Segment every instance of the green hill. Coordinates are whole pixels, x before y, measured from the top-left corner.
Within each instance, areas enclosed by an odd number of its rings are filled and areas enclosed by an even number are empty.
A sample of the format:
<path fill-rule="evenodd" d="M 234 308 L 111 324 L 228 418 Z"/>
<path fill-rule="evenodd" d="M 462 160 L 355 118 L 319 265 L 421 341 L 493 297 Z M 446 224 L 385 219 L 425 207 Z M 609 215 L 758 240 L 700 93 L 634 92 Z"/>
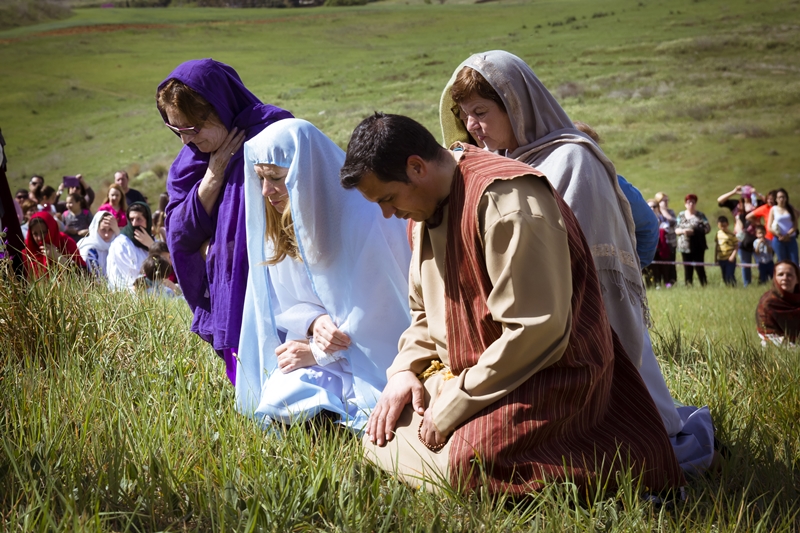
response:
<path fill-rule="evenodd" d="M 63 0 L 6 0 L 0 7 L 0 30 L 41 23 L 45 21 L 61 19 L 69 17 L 71 13 L 70 6 Z"/>
<path fill-rule="evenodd" d="M 43 173 L 50 184 L 65 174 L 83 173 L 100 193 L 116 169 L 153 170 L 159 177 L 134 184 L 152 197 L 164 188 L 163 172 L 180 147 L 177 139 L 163 128 L 153 100 L 156 86 L 181 60 L 210 56 L 233 65 L 256 95 L 315 123 L 342 146 L 361 117 L 375 109 L 412 115 L 438 133 L 437 101 L 453 69 L 472 52 L 504 48 L 525 58 L 573 117 L 592 124 L 605 140 L 604 147 L 623 173 L 648 196 L 663 188 L 677 200 L 690 191 L 700 195 L 700 208 L 710 215 L 716 212 L 715 197 L 739 183 L 751 182 L 760 190 L 781 186 L 793 189 L 800 181 L 800 155 L 796 149 L 800 134 L 800 39 L 797 1 L 633 1 L 629 0 L 505 1 L 479 4 L 393 1 L 360 7 L 297 9 L 76 9 L 73 17 L 57 22 L 0 32 L 0 107 L 13 187 L 24 186 L 30 173 Z"/>

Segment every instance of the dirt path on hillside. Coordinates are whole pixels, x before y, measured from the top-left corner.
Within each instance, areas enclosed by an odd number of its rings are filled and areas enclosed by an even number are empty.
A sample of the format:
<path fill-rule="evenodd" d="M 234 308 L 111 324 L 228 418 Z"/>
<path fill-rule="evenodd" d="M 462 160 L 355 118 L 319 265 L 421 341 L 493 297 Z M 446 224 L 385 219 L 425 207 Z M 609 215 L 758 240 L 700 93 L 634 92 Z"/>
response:
<path fill-rule="evenodd" d="M 253 20 L 207 21 L 180 24 L 176 23 L 168 24 L 146 24 L 140 23 L 118 24 L 103 24 L 76 26 L 45 31 L 8 39 L 0 39 L 0 45 L 6 45 L 30 39 L 98 33 L 107 33 L 130 30 L 160 30 L 172 28 L 183 28 L 201 26 L 268 24 L 292 21 L 320 19 L 338 17 L 336 13 L 321 15 L 294 16 Z"/>

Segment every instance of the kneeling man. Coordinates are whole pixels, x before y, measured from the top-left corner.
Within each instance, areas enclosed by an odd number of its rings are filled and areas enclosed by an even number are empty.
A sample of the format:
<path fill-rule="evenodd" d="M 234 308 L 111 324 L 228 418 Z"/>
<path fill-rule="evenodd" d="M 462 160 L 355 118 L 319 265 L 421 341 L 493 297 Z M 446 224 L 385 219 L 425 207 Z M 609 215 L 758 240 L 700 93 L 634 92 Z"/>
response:
<path fill-rule="evenodd" d="M 442 148 L 425 128 L 406 116 L 375 114 L 358 125 L 350 140 L 340 180 L 345 188 L 356 187 L 367 199 L 380 204 L 384 215 L 414 220 L 410 230 L 413 252 L 409 278 L 412 322 L 400 339 L 398 355 L 387 372 L 388 382 L 368 422 L 364 443 L 366 455 L 381 467 L 417 486 L 423 480 L 445 479 L 462 491 L 486 482 L 490 492 L 524 493 L 539 490 L 547 483 L 571 480 L 584 490 L 603 484 L 614 485 L 614 472 L 630 467 L 650 491 L 679 487 L 684 481 L 656 407 L 608 322 L 590 250 L 571 210 L 550 186 L 546 178 L 530 166 L 457 142 L 449 151 Z"/>

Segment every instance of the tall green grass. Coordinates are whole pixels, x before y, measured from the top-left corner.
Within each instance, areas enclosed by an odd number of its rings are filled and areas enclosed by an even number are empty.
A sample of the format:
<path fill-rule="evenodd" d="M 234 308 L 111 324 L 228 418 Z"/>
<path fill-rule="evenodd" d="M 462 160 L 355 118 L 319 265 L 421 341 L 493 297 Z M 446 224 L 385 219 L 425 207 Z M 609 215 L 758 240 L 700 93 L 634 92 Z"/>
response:
<path fill-rule="evenodd" d="M 756 288 L 730 289 L 714 284 L 706 288 L 651 291 L 650 300 L 655 320 L 654 342 L 671 390 L 684 403 L 710 406 L 720 438 L 731 451 L 720 472 L 689 483 L 689 500 L 673 509 L 655 507 L 639 498 L 635 480 L 623 472 L 620 489 L 587 504 L 566 485 L 550 487 L 541 494 L 516 501 L 482 494 L 460 495 L 447 490 L 438 496 L 414 491 L 362 460 L 358 440 L 346 432 L 297 426 L 284 431 L 266 431 L 234 411 L 232 390 L 221 363 L 209 348 L 189 332 L 190 314 L 184 303 L 109 292 L 101 285 L 65 274 L 28 285 L 2 275 L 0 285 L 0 529 L 11 531 L 145 531 L 168 530 L 315 531 L 624 531 L 792 531 L 800 527 L 798 498 L 800 445 L 800 363 L 795 352 L 774 348 L 762 349 L 752 334 L 754 303 L 761 292 Z M 717 309 L 723 314 L 709 317 L 708 309 Z"/>

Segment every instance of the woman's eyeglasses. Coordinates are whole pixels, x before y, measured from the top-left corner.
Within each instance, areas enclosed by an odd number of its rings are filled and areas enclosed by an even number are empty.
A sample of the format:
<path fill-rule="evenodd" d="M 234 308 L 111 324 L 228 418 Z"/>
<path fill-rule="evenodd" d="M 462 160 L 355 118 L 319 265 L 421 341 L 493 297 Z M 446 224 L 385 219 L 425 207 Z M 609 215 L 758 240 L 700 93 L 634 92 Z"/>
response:
<path fill-rule="evenodd" d="M 166 122 L 165 121 L 164 125 L 177 135 L 179 136 L 183 135 L 190 136 L 198 135 L 200 131 L 203 126 L 197 127 L 196 126 L 183 128 L 176 127 Z"/>

